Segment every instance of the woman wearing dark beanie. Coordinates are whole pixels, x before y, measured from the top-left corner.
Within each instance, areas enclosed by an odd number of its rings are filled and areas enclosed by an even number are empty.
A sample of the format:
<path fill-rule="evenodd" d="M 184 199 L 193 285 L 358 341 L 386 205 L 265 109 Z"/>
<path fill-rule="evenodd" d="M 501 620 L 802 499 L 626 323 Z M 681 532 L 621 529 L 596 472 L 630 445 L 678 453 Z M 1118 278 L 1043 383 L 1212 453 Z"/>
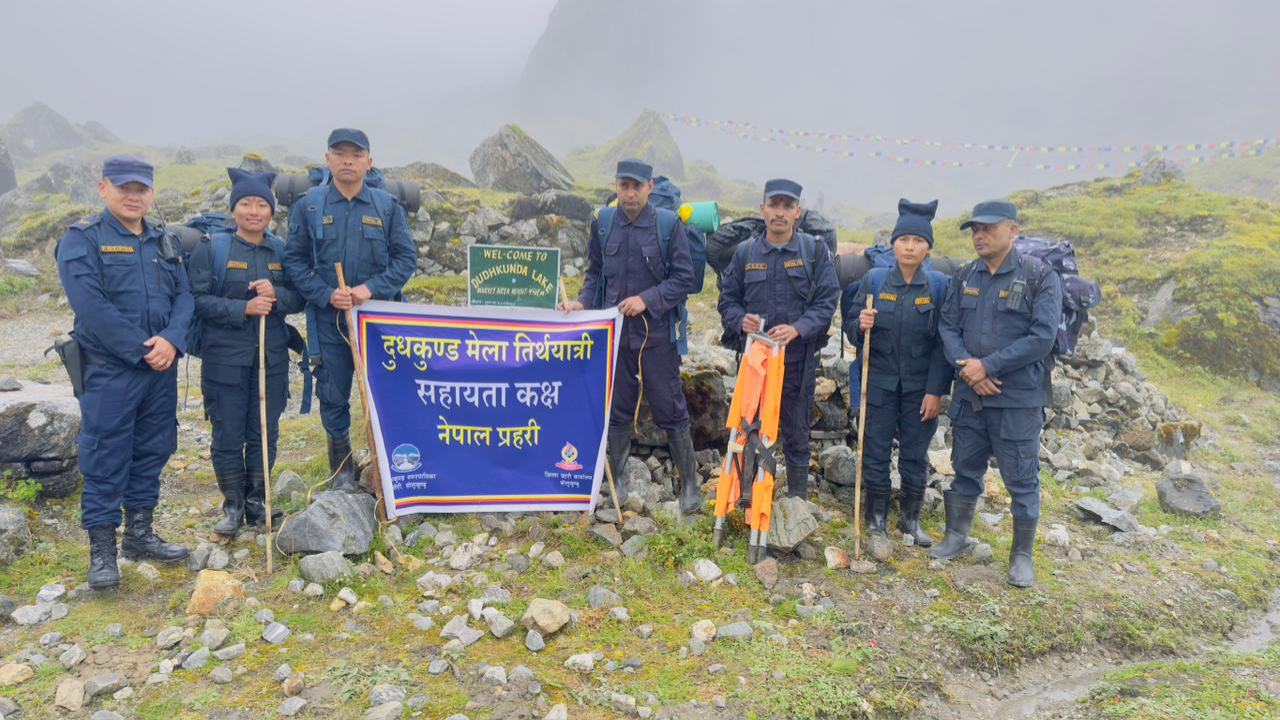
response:
<path fill-rule="evenodd" d="M 929 269 L 928 259 L 934 243 L 932 224 L 938 201 L 921 204 L 902 199 L 899 203 L 899 217 L 891 238 L 895 262 L 892 267 L 872 268 L 860 282 L 853 305 L 861 309 L 853 340 L 861 346 L 862 333 L 872 331 L 869 373 L 866 393 L 867 411 L 862 461 L 866 489 L 865 518 L 869 536 L 868 551 L 876 560 L 885 561 L 890 553 L 887 529 L 891 494 L 890 463 L 893 440 L 898 439 L 901 486 L 898 529 L 924 548 L 933 544 L 919 522 L 927 478 L 927 450 L 937 427 L 942 397 L 950 392 L 953 372 L 945 359 L 937 329 L 947 284 L 946 275 Z M 873 296 L 873 309 L 865 309 L 867 295 Z"/>
<path fill-rule="evenodd" d="M 224 497 L 223 516 L 213 528 L 218 535 L 233 537 L 243 524 L 257 524 L 266 520 L 258 380 L 259 317 L 266 317 L 266 348 L 267 450 L 270 463 L 275 460 L 279 418 L 288 398 L 289 331 L 284 316 L 303 310 L 304 301 L 287 280 L 283 266 L 284 241 L 268 231 L 275 208 L 272 173 L 251 174 L 235 168 L 227 170 L 232 182 L 230 197 L 232 220 L 226 229 L 203 239 L 192 254 L 189 270 L 197 317 L 203 324 L 201 382 L 205 411 L 212 424 L 211 457 L 219 489 Z"/>

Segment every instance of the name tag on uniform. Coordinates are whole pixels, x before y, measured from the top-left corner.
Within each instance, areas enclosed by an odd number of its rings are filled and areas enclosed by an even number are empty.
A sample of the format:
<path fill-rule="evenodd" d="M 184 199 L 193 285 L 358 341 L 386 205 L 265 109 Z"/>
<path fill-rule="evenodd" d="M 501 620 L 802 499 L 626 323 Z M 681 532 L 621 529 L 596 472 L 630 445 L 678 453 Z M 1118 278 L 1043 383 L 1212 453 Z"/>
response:
<path fill-rule="evenodd" d="M 125 245 L 105 245 L 100 247 L 100 252 L 105 253 L 118 253 L 131 254 L 135 253 L 135 249 L 133 246 Z"/>
<path fill-rule="evenodd" d="M 226 266 L 227 270 L 228 269 L 248 270 L 248 263 L 240 261 L 229 261 Z"/>
<path fill-rule="evenodd" d="M 973 287 L 964 287 L 964 295 L 969 296 L 980 296 L 980 289 Z"/>
<path fill-rule="evenodd" d="M 280 263 L 268 263 L 267 268 L 272 271 L 283 271 L 283 265 Z"/>
<path fill-rule="evenodd" d="M 365 216 L 361 218 L 364 225 L 383 227 L 384 224 L 381 218 L 373 216 Z"/>
<path fill-rule="evenodd" d="M 803 259 L 793 259 L 784 263 L 784 268 L 791 269 L 789 268 L 803 267 L 804 264 Z"/>
<path fill-rule="evenodd" d="M 882 292 L 878 297 L 879 300 L 891 302 L 896 302 L 898 298 L 896 294 L 884 292 Z"/>
<path fill-rule="evenodd" d="M 999 299 L 1003 299 L 1007 298 L 1009 294 L 1009 290 L 1001 290 L 998 294 Z"/>
<path fill-rule="evenodd" d="M 749 271 L 758 270 L 768 270 L 768 264 L 764 263 L 749 263 L 745 265 L 745 270 Z"/>
<path fill-rule="evenodd" d="M 914 300 L 915 305 L 920 306 L 930 305 L 932 303 L 932 299 L 929 297 L 919 297 Z"/>
<path fill-rule="evenodd" d="M 334 221 L 333 216 L 326 215 L 322 217 L 322 225 L 331 225 Z"/>

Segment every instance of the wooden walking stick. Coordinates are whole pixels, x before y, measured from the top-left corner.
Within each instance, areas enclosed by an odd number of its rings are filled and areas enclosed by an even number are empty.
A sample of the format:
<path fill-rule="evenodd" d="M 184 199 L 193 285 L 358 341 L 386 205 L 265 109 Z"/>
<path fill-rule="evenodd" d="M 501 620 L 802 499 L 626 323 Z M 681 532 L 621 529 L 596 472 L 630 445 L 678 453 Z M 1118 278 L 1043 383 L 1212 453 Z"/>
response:
<path fill-rule="evenodd" d="M 367 380 L 355 335 L 357 331 L 353 306 L 345 311 L 348 328 L 348 344 L 351 351 L 361 396 L 365 431 L 371 457 L 377 462 L 377 454 L 372 422 Z M 386 511 L 381 481 L 373 486 L 380 521 L 386 520 L 388 516 Z M 346 291 L 349 289 L 346 283 L 342 263 L 334 263 L 340 290 Z M 355 470 L 354 449 L 349 460 Z"/>
<path fill-rule="evenodd" d="M 273 573 L 272 510 L 272 500 L 267 413 L 265 350 L 267 315 L 261 315 L 259 326 L 259 351 L 258 355 L 259 369 L 258 377 L 259 387 L 259 400 L 262 466 L 264 477 L 264 494 L 268 557 L 267 558 L 267 574 Z"/>
<path fill-rule="evenodd" d="M 609 484 L 613 501 L 618 517 L 618 522 L 622 523 L 622 512 L 618 498 L 616 486 L 611 467 L 606 456 L 604 465 L 606 478 Z M 567 294 L 562 279 L 558 278 L 558 286 L 560 297 L 561 305 L 567 308 L 568 304 Z"/>
<path fill-rule="evenodd" d="M 870 359 L 869 354 L 872 331 L 867 329 L 864 334 L 863 346 L 861 352 L 861 393 L 859 413 L 858 438 L 858 448 L 855 483 L 855 559 L 861 559 L 861 510 L 863 463 L 865 452 L 864 448 L 865 426 L 867 411 L 867 393 Z M 869 293 L 866 299 L 866 309 L 871 310 L 873 306 L 873 297 Z"/>

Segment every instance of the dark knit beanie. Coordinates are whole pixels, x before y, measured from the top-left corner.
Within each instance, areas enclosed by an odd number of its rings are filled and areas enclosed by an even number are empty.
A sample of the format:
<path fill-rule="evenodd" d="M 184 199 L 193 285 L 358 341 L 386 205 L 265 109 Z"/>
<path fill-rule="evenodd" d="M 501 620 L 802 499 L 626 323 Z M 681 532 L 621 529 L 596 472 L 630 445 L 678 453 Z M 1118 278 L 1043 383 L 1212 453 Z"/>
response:
<path fill-rule="evenodd" d="M 260 197 L 267 200 L 274 214 L 276 207 L 275 200 L 272 188 L 275 177 L 274 173 L 268 172 L 253 174 L 237 168 L 228 168 L 228 174 L 232 182 L 232 186 L 230 194 L 230 206 L 233 211 L 240 199 L 247 197 Z"/>
<path fill-rule="evenodd" d="M 904 198 L 899 201 L 899 216 L 891 237 L 891 243 L 899 237 L 907 235 L 914 235 L 924 238 L 931 248 L 935 245 L 931 221 L 935 216 L 938 205 L 937 200 L 927 203 L 914 203 Z"/>

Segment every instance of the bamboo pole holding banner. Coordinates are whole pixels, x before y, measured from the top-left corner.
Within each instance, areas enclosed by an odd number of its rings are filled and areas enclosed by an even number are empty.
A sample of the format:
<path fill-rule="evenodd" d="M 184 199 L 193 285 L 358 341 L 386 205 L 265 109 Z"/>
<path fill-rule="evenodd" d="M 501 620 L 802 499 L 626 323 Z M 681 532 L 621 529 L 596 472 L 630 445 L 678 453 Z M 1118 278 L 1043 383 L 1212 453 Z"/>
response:
<path fill-rule="evenodd" d="M 367 378 L 355 335 L 357 331 L 353 306 L 345 311 L 348 328 L 348 344 L 351 351 L 361 396 L 364 423 L 369 451 L 373 462 L 377 464 L 377 452 L 371 418 L 371 410 Z M 387 520 L 389 516 L 385 506 L 382 484 L 380 481 L 374 485 L 374 493 L 377 501 L 376 506 L 380 515 L 379 522 Z M 342 263 L 334 263 L 340 290 L 349 291 L 345 279 Z M 355 471 L 354 448 L 350 460 Z M 381 476 L 379 471 L 379 481 Z"/>
<path fill-rule="evenodd" d="M 265 519 L 267 536 L 267 574 L 273 574 L 272 509 L 272 497 L 269 452 L 270 443 L 268 433 L 266 379 L 266 315 L 260 315 L 258 353 L 259 371 L 258 375 L 260 423 L 260 442 L 264 480 Z"/>
<path fill-rule="evenodd" d="M 618 522 L 622 523 L 622 510 L 619 503 L 616 485 L 611 466 L 606 455 L 604 465 L 606 478 L 610 487 L 612 500 L 618 517 Z M 558 276 L 557 280 L 561 305 L 567 308 L 568 304 L 567 294 L 562 278 Z M 606 434 L 607 430 L 608 417 L 606 418 Z"/>
<path fill-rule="evenodd" d="M 867 413 L 867 394 L 870 359 L 869 354 L 872 331 L 867 329 L 864 333 L 863 346 L 861 352 L 861 393 L 858 430 L 858 448 L 855 485 L 855 559 L 861 559 L 861 517 L 862 481 L 865 450 L 864 446 L 866 417 Z M 870 311 L 873 307 L 873 298 L 869 293 L 866 299 L 866 309 Z"/>

